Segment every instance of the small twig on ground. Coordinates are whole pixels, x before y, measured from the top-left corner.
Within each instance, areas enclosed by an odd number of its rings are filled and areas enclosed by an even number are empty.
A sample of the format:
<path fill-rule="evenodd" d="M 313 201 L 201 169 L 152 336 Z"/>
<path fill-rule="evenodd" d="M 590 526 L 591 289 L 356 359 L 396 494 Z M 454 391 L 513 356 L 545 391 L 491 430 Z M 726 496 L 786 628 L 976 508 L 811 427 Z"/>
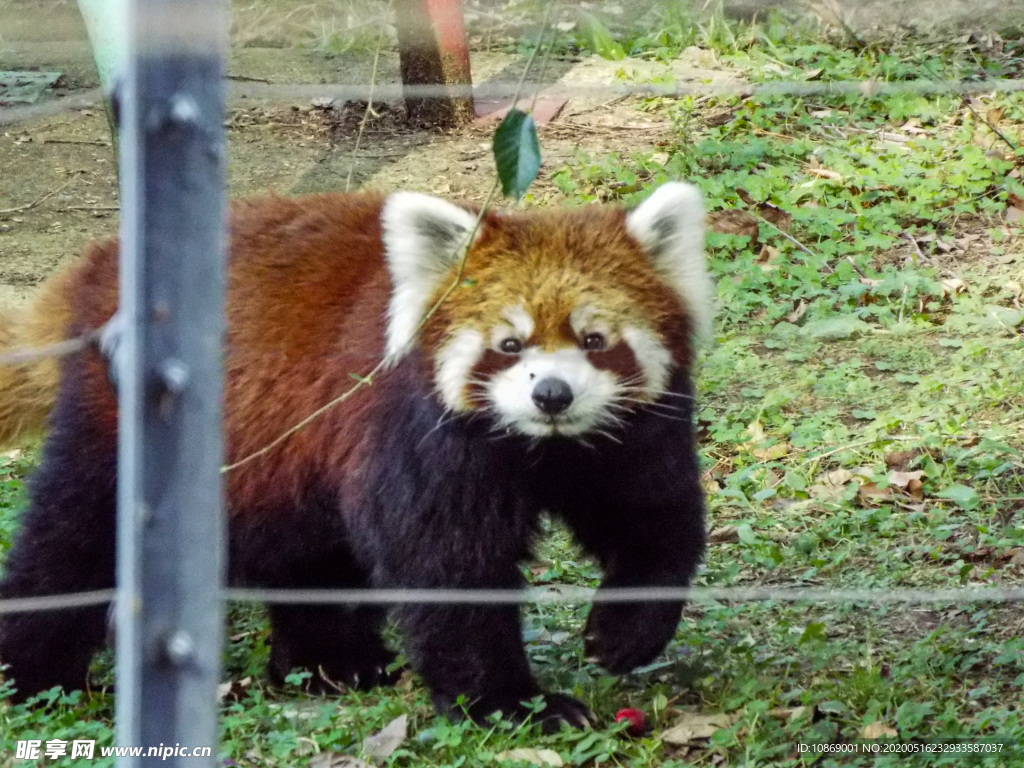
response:
<path fill-rule="evenodd" d="M 923 253 L 914 237 L 908 233 L 902 233 L 903 238 L 909 241 L 918 257 L 919 261 L 927 264 L 931 264 L 931 260 L 926 257 Z"/>
<path fill-rule="evenodd" d="M 71 139 L 53 138 L 43 138 L 39 143 L 48 144 L 59 144 L 82 145 L 110 146 L 110 142 L 101 140 Z"/>
<path fill-rule="evenodd" d="M 269 79 L 239 75 L 227 74 L 224 79 L 246 82 L 258 82 L 268 84 L 273 83 Z"/>
<path fill-rule="evenodd" d="M 366 109 L 361 120 L 353 149 L 345 185 L 345 192 L 350 191 L 356 160 L 365 128 L 371 114 L 377 115 L 373 111 L 373 93 L 377 78 L 379 58 L 387 28 L 387 23 L 393 4 L 393 0 L 389 0 L 387 8 L 381 19 L 381 26 L 374 57 L 370 83 L 370 91 L 368 97 Z"/>
<path fill-rule="evenodd" d="M 62 191 L 74 181 L 77 180 L 79 174 L 77 172 L 72 178 L 68 180 L 58 188 L 47 193 L 26 204 L 7 209 L 0 209 L 0 215 L 7 214 L 17 213 L 26 211 L 36 207 L 46 200 Z"/>
<path fill-rule="evenodd" d="M 781 234 L 803 251 L 814 258 L 820 258 L 816 254 L 794 237 L 776 225 L 759 215 L 755 213 L 759 221 L 763 222 Z M 828 273 L 833 273 L 834 269 L 824 260 L 821 267 Z"/>
<path fill-rule="evenodd" d="M 968 98 L 964 98 L 962 102 L 976 119 L 984 124 L 1004 142 L 1012 151 L 1016 153 L 1018 148 L 1000 129 L 977 111 L 975 109 Z"/>

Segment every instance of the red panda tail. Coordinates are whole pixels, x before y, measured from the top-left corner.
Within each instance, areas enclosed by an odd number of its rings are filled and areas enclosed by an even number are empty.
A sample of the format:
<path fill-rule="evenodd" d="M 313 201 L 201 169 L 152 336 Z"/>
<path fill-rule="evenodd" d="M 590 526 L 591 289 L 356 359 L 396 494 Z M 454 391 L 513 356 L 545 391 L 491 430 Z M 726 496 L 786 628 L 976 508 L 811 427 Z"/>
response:
<path fill-rule="evenodd" d="M 17 363 L 6 363 L 1 360 L 5 353 L 57 343 L 65 339 L 71 309 L 66 289 L 69 275 L 66 270 L 49 279 L 24 308 L 0 312 L 0 447 L 5 447 L 42 433 L 58 392 L 59 382 L 59 364 L 56 358 L 43 358 Z"/>

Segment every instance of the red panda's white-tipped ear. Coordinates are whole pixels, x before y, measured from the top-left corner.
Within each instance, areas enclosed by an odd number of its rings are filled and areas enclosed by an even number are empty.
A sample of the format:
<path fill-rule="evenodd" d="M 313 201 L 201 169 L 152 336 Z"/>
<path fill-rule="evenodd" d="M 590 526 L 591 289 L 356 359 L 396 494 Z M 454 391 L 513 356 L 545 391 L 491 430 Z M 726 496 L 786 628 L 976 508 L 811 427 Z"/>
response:
<path fill-rule="evenodd" d="M 392 293 L 389 304 L 385 354 L 392 360 L 396 360 L 410 350 L 416 338 L 418 327 L 428 309 L 427 304 L 442 279 L 461 258 L 476 228 L 477 217 L 469 211 L 436 197 L 412 192 L 395 192 L 386 199 L 381 214 L 385 255 L 392 280 Z"/>
<path fill-rule="evenodd" d="M 716 293 L 714 285 L 707 272 L 704 257 L 704 208 L 701 193 L 694 185 L 680 182 L 670 182 L 661 186 L 627 216 L 627 229 L 647 250 L 650 260 L 682 299 L 693 321 L 695 333 L 698 339 L 705 340 L 711 336 Z"/>

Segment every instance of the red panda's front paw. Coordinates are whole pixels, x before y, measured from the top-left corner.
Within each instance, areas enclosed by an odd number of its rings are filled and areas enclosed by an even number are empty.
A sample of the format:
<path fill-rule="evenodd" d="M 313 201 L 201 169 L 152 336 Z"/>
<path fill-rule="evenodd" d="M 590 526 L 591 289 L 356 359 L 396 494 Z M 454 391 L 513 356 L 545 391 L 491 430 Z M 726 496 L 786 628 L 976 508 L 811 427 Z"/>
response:
<path fill-rule="evenodd" d="M 577 729 L 586 729 L 596 725 L 597 719 L 593 712 L 581 702 L 574 698 L 563 694 L 545 694 L 544 699 L 545 707 L 538 712 L 533 713 L 531 717 L 534 722 L 539 722 L 544 733 L 557 733 L 561 728 L 563 723 Z"/>
<path fill-rule="evenodd" d="M 539 710 L 535 704 L 536 696 L 492 695 L 481 697 L 464 710 L 465 715 L 481 726 L 488 726 L 492 715 L 500 711 L 502 717 L 519 722 L 529 721 L 540 725 L 544 733 L 554 733 L 560 730 L 563 723 L 573 728 L 585 729 L 596 725 L 596 716 L 586 705 L 574 698 L 563 694 L 549 693 L 541 695 L 543 706 Z M 435 704 L 440 711 L 445 712 L 454 719 L 462 718 L 463 710 L 443 697 L 435 696 Z"/>
<path fill-rule="evenodd" d="M 296 669 L 304 669 L 311 674 L 300 684 L 308 693 L 320 695 L 336 694 L 346 689 L 369 690 L 375 687 L 394 685 L 401 673 L 401 669 L 395 670 L 390 667 L 398 655 L 383 648 L 373 648 L 361 655 L 355 654 L 345 657 L 329 659 L 298 658 L 281 650 L 285 645 L 281 643 L 271 648 L 271 657 L 268 670 L 272 683 L 281 686 L 285 685 L 290 672 Z"/>
<path fill-rule="evenodd" d="M 594 605 L 590 613 L 585 630 L 585 653 L 588 660 L 596 662 L 613 674 L 625 674 L 638 667 L 651 663 L 662 651 L 675 634 L 681 615 L 681 605 L 677 603 L 658 603 L 618 604 L 604 603 Z"/>

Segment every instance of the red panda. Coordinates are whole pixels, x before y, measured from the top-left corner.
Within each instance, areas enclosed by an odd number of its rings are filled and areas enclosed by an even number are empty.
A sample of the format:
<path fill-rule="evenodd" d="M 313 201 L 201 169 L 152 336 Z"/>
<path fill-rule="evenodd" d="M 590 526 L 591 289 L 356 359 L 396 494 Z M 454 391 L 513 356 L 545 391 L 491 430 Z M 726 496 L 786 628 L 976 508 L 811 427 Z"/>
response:
<path fill-rule="evenodd" d="M 336 194 L 243 201 L 232 206 L 229 228 L 224 431 L 228 464 L 250 456 L 348 388 L 382 359 L 387 363 L 369 384 L 268 451 L 225 475 L 231 583 L 271 587 L 517 588 L 542 511 L 563 519 L 605 570 L 603 586 L 687 586 L 704 547 L 703 503 L 692 419 L 694 392 L 690 372 L 696 340 L 709 330 L 713 289 L 704 267 L 701 198 L 692 185 L 669 182 L 631 211 L 610 205 L 483 214 L 420 193 Z M 9 598 L 111 587 L 114 577 L 117 400 L 105 357 L 94 347 L 63 360 L 58 388 L 38 392 L 53 402 L 41 463 L 31 483 L 30 505 L 5 564 L 0 596 Z M 525 702 L 544 694 L 543 724 L 585 726 L 593 716 L 571 697 L 542 692 L 529 669 L 516 606 L 414 605 L 396 611 L 412 660 L 439 711 L 458 716 L 460 696 L 474 720 L 499 710 L 511 717 L 527 716 Z M 272 605 L 270 676 L 279 681 L 294 667 L 308 668 L 320 679 L 365 687 L 387 682 L 392 653 L 381 641 L 382 607 Z M 20 699 L 57 684 L 74 689 L 83 685 L 92 653 L 103 641 L 105 607 L 7 615 L 0 622 L 0 655 Z M 44 337 L 80 335 L 105 325 L 117 310 L 117 242 L 100 242 L 50 284 L 31 316 L 52 318 Z M 653 661 L 676 631 L 682 603 L 594 604 L 585 630 L 587 654 L 615 674 Z M 27 391 L 23 388 L 0 417 L 10 423 Z M 19 429 L 0 422 L 0 436 Z"/>
<path fill-rule="evenodd" d="M 59 367 L 55 358 L 43 358 L 15 364 L 0 364 L 0 447 L 13 445 L 20 440 L 40 434 L 57 394 L 59 379 Z M 12 311 L 0 312 L 0 353 L 46 346 L 64 340 L 67 326 L 70 321 L 70 307 L 65 299 L 72 270 L 59 272 L 44 284 L 29 307 Z"/>

